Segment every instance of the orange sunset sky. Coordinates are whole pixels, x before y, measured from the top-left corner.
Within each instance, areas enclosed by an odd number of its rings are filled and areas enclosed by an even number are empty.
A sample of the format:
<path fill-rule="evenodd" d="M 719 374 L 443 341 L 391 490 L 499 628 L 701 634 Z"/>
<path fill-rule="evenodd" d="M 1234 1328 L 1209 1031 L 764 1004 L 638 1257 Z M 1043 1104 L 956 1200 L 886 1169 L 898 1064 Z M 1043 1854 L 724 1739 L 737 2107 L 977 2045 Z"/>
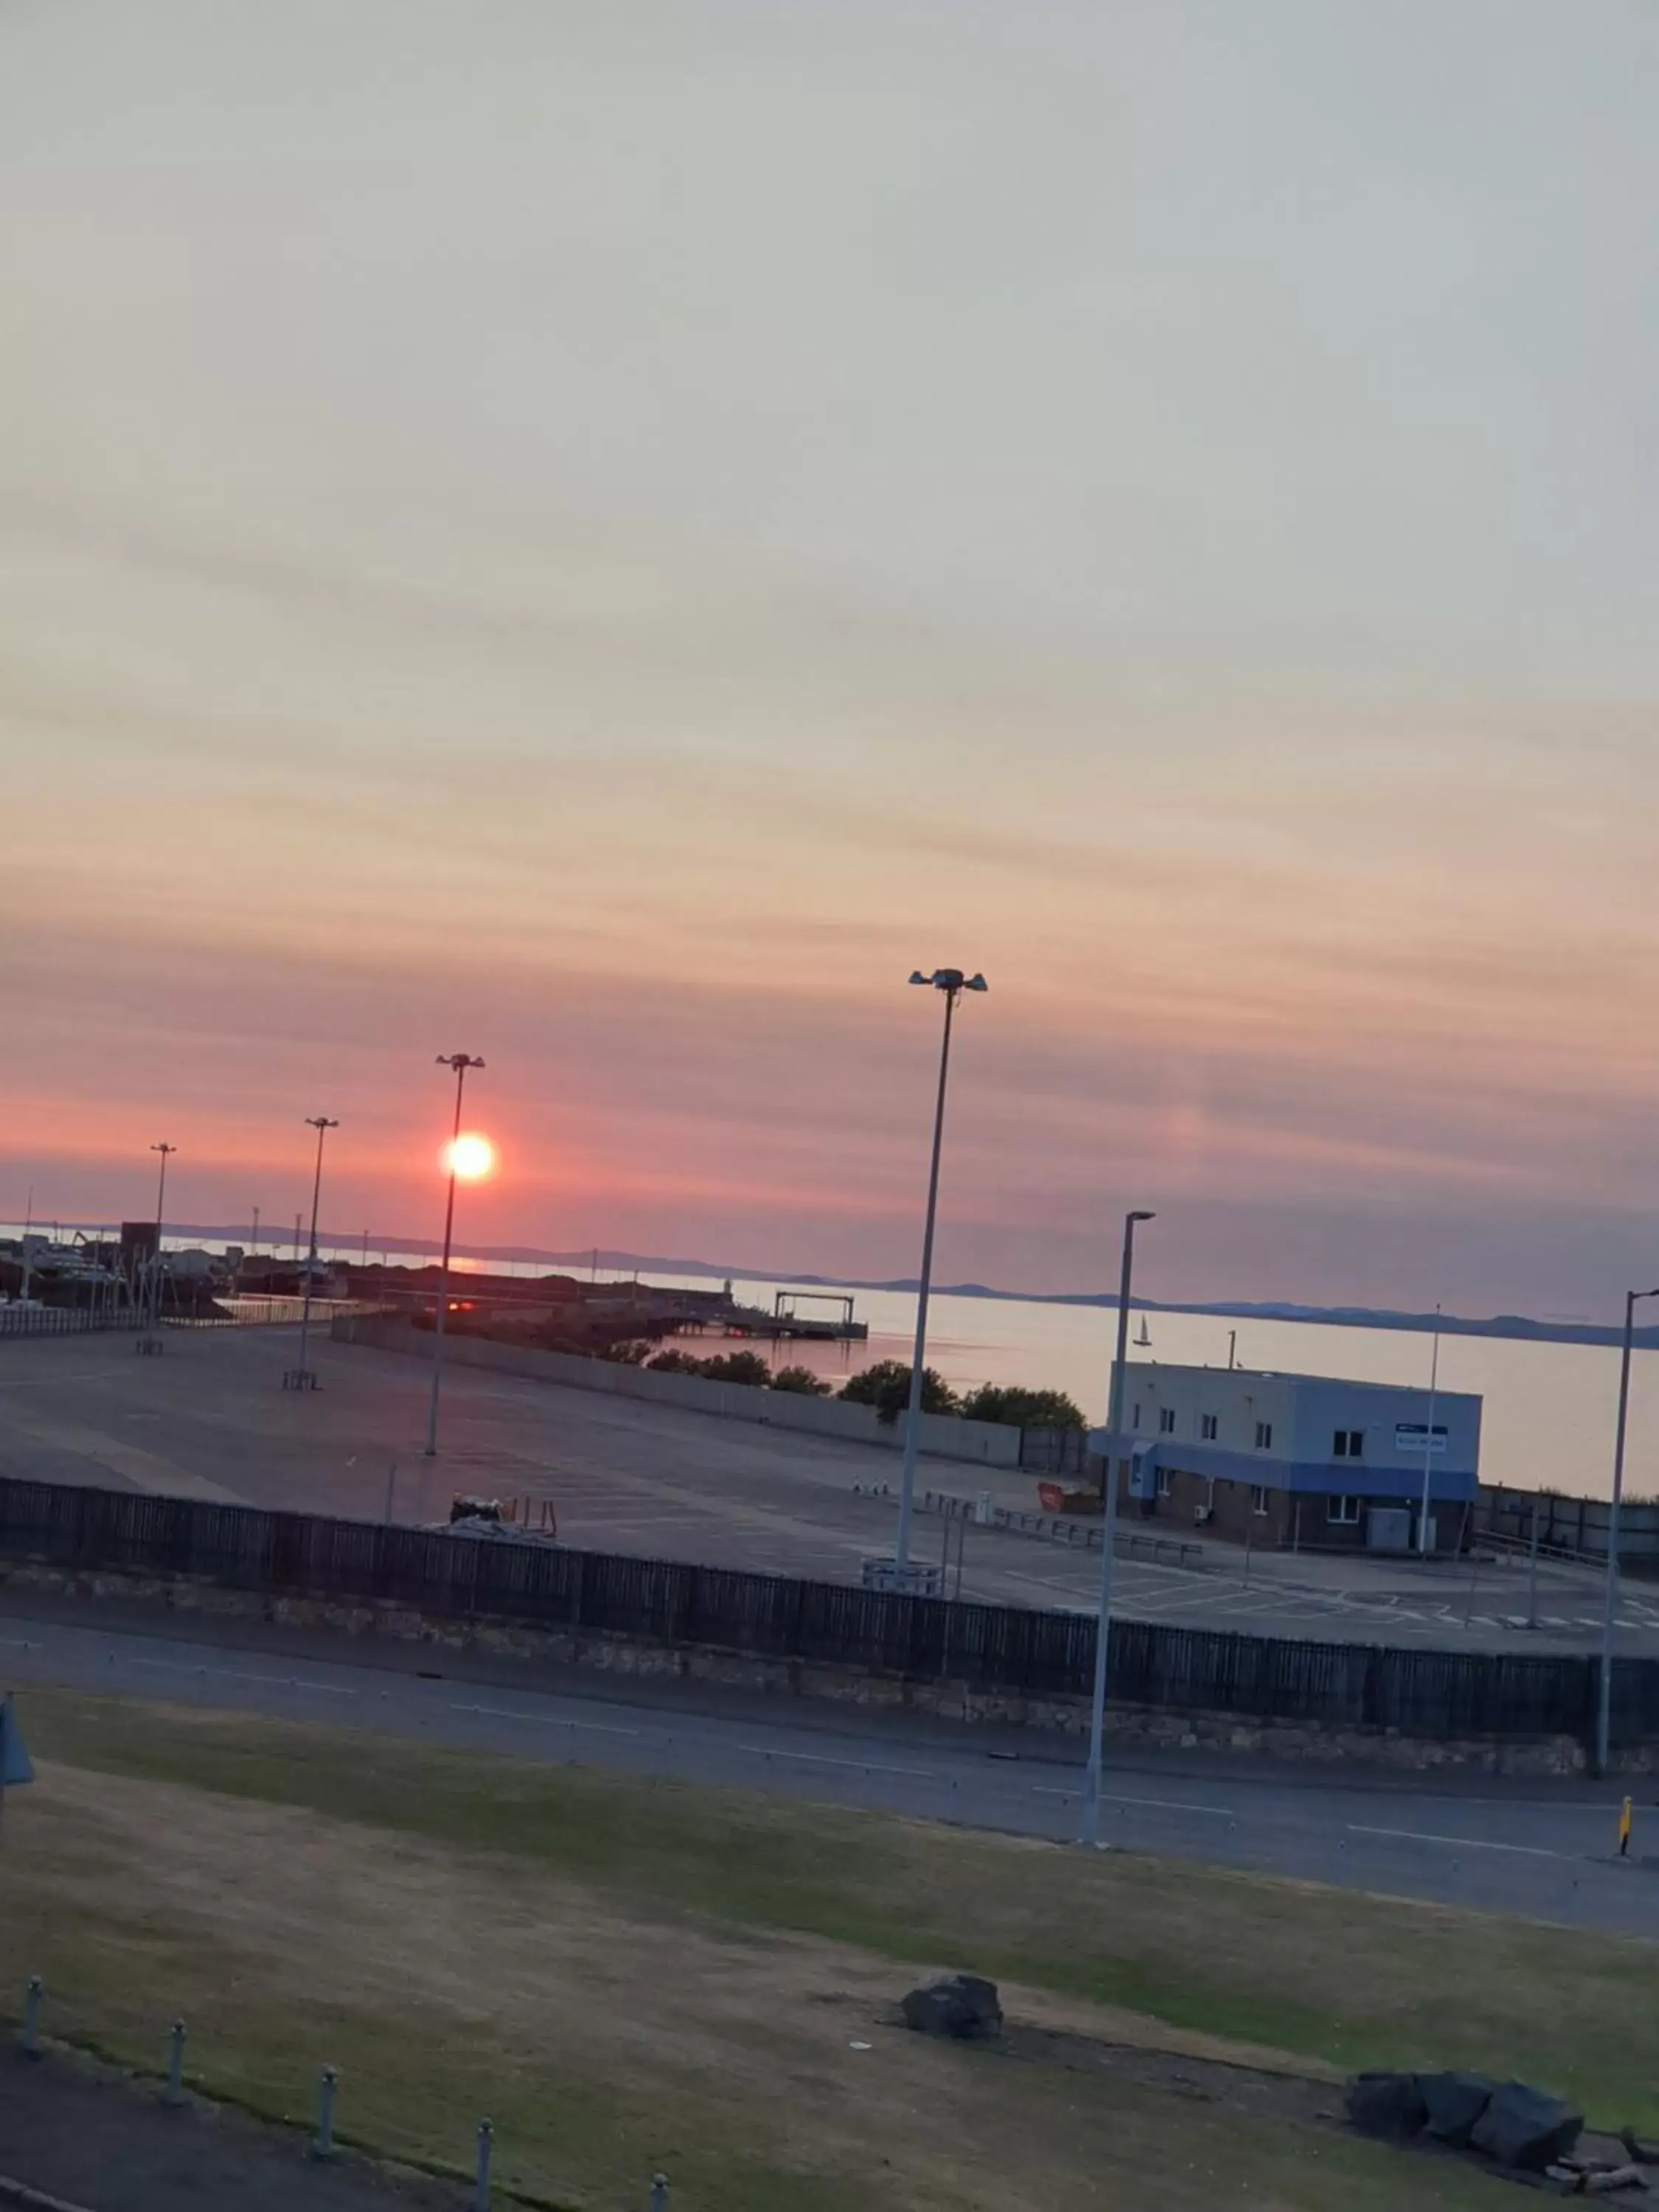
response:
<path fill-rule="evenodd" d="M 903 983 L 914 965 L 983 968 L 992 992 L 962 1009 L 938 1259 L 941 1277 L 1069 1290 L 1109 1281 L 1122 1209 L 1156 1206 L 1147 1292 L 1607 1315 L 1659 1255 L 1659 20 L 1648 5 L 1462 0 L 748 4 L 88 1 L 0 11 L 0 796 L 1 1216 L 110 1221 L 153 1204 L 151 1142 L 173 1141 L 169 1213 L 198 1224 L 290 1220 L 308 1194 L 307 1114 L 334 1114 L 324 1227 L 434 1236 L 449 1050 L 484 1054 L 470 1119 L 501 1145 L 502 1173 L 465 1200 L 465 1242 L 633 1250 L 878 1278 L 915 1271 L 939 1006 Z"/>

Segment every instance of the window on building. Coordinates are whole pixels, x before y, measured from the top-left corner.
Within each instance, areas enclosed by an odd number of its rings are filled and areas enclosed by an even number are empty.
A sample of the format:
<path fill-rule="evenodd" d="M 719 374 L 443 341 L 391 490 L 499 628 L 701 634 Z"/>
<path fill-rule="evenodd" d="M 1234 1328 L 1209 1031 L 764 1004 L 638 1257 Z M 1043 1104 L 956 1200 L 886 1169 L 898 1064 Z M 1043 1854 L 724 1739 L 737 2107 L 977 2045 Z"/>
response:
<path fill-rule="evenodd" d="M 1158 1494 L 1160 1498 L 1168 1499 L 1171 1495 L 1171 1489 L 1170 1471 L 1161 1466 L 1158 1471 Z"/>
<path fill-rule="evenodd" d="M 1217 1438 L 1218 1431 L 1218 1419 L 1216 1414 L 1207 1413 L 1201 1416 L 1201 1440 L 1212 1441 Z"/>
<path fill-rule="evenodd" d="M 1332 1525 L 1357 1526 L 1361 1516 L 1361 1500 L 1355 1496 L 1333 1496 L 1328 1501 L 1327 1522 Z"/>
<path fill-rule="evenodd" d="M 1255 1516 L 1265 1517 L 1267 1514 L 1269 1492 L 1265 1486 L 1252 1486 L 1251 1495 L 1252 1511 Z"/>
<path fill-rule="evenodd" d="M 1273 1427 L 1271 1423 L 1259 1421 L 1255 1424 L 1255 1440 L 1257 1450 L 1267 1450 L 1272 1449 L 1273 1438 Z"/>
<path fill-rule="evenodd" d="M 1339 1429 L 1334 1435 L 1333 1456 L 1337 1459 L 1358 1460 L 1363 1457 L 1364 1432 L 1360 1431 Z"/>
<path fill-rule="evenodd" d="M 1173 1434 L 1176 1428 L 1176 1410 L 1170 1407 L 1159 1409 L 1159 1431 L 1164 1434 Z"/>
<path fill-rule="evenodd" d="M 1138 1401 L 1133 1406 L 1132 1426 L 1138 1430 L 1141 1425 L 1142 1414 L 1142 1407 Z"/>

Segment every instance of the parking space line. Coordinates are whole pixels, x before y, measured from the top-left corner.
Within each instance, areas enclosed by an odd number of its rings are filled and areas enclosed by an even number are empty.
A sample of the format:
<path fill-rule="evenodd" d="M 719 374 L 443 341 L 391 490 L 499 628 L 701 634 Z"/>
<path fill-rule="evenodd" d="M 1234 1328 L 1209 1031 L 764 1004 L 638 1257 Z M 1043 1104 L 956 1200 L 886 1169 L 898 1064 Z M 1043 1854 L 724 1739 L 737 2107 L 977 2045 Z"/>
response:
<path fill-rule="evenodd" d="M 789 1751 L 748 1743 L 739 1743 L 734 1747 L 741 1753 L 766 1758 L 919 1778 L 939 1779 L 937 1771 L 826 1754 Z"/>
<path fill-rule="evenodd" d="M 1401 1830 L 1361 1824 L 1347 1824 L 1347 1832 L 1401 1840 L 1409 1840 L 1462 1849 L 1477 1850 L 1555 1859 L 1565 1858 L 1571 1855 L 1553 1850 L 1484 1839 Z"/>
<path fill-rule="evenodd" d="M 167 1671 L 301 1689 L 320 1694 L 354 1698 L 360 1694 L 356 1688 L 322 1682 L 307 1678 L 289 1677 L 187 1662 L 178 1662 L 132 1656 L 125 1662 L 129 1668 Z"/>
<path fill-rule="evenodd" d="M 1138 1808 L 1170 1810 L 1231 1819 L 1237 1818 L 1233 1808 L 1185 1801 L 1167 1801 L 1152 1798 L 1104 1793 L 1100 1802 Z M 1034 1785 L 1033 1794 L 1072 1798 L 1082 1796 L 1084 1784 L 1079 1784 L 1075 1789 L 1066 1790 L 1050 1785 Z"/>
<path fill-rule="evenodd" d="M 472 1716 L 494 1717 L 626 1737 L 637 1737 L 643 1732 L 638 1729 L 574 1719 L 564 1716 L 451 1701 L 447 1710 Z"/>

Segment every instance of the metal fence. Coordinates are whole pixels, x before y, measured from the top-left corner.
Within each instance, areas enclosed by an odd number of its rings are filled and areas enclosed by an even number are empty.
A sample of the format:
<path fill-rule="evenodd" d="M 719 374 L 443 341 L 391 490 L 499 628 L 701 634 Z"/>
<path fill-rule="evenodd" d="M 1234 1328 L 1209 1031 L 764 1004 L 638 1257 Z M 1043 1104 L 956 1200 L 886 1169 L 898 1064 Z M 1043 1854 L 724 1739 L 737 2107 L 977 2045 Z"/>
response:
<path fill-rule="evenodd" d="M 149 1327 L 149 1307 L 125 1297 L 119 1300 L 105 1297 L 82 1307 L 0 1304 L 0 1338 L 76 1335 L 95 1331 L 132 1330 Z M 159 1318 L 161 1328 L 171 1330 L 210 1330 L 297 1324 L 301 1320 L 305 1303 L 301 1296 L 224 1294 L 215 1297 L 200 1308 L 163 1304 Z M 316 1298 L 311 1303 L 312 1324 L 325 1334 L 337 1314 L 374 1314 L 384 1310 L 379 1301 Z"/>
<path fill-rule="evenodd" d="M 1082 1474 L 1088 1457 L 1086 1432 L 1079 1428 L 1033 1427 L 1021 1431 L 1019 1463 L 1022 1469 L 1041 1474 Z"/>
<path fill-rule="evenodd" d="M 140 1320 L 130 1307 L 101 1298 L 97 1303 L 80 1307 L 55 1307 L 14 1303 L 0 1305 L 0 1338 L 78 1335 L 95 1331 L 136 1327 Z"/>
<path fill-rule="evenodd" d="M 0 1559 L 42 1561 L 68 1571 L 123 1570 L 199 1577 L 246 1591 L 396 1603 L 441 1620 L 488 1618 L 791 1661 L 842 1663 L 913 1680 L 943 1680 L 1029 1695 L 1087 1695 L 1091 1683 L 1096 1624 L 1085 1615 L 889 1594 L 743 1571 L 151 1496 L 0 1478 Z M 1115 1698 L 1148 1706 L 1334 1726 L 1392 1729 L 1427 1738 L 1587 1735 L 1593 1730 L 1596 1662 L 1588 1656 L 1444 1653 L 1268 1638 L 1121 1620 L 1112 1630 L 1111 1684 Z M 1623 1744 L 1659 1735 L 1659 1661 L 1627 1659 L 1615 1671 L 1613 1738 Z"/>

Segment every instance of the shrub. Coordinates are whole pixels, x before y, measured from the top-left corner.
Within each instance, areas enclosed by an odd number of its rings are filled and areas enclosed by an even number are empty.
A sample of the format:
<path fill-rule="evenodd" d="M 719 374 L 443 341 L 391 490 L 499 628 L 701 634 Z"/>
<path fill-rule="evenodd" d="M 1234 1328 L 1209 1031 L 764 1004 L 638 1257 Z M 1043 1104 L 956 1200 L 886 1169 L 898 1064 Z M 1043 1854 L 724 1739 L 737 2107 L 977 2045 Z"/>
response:
<path fill-rule="evenodd" d="M 804 1365 L 793 1364 L 781 1368 L 772 1378 L 771 1388 L 777 1392 L 817 1397 L 830 1395 L 831 1385 Z"/>
<path fill-rule="evenodd" d="M 1087 1421 L 1082 1411 L 1066 1394 L 1054 1389 L 1031 1389 L 1016 1386 L 1005 1387 L 986 1383 L 969 1393 L 960 1407 L 965 1419 L 1013 1425 L 1022 1428 L 1086 1428 Z"/>
<path fill-rule="evenodd" d="M 701 1375 L 703 1371 L 704 1364 L 700 1360 L 678 1350 L 670 1348 L 658 1353 L 646 1363 L 649 1370 L 662 1373 L 685 1375 Z"/>
<path fill-rule="evenodd" d="M 766 1388 L 771 1381 L 771 1371 L 767 1363 L 759 1354 L 745 1350 L 722 1356 L 716 1356 L 702 1362 L 699 1371 L 708 1379 L 724 1383 L 755 1388 Z"/>
<path fill-rule="evenodd" d="M 912 1367 L 905 1361 L 891 1359 L 877 1363 L 850 1378 L 838 1395 L 844 1401 L 874 1406 L 883 1423 L 892 1425 L 908 1408 Z M 957 1395 L 934 1370 L 923 1369 L 921 1411 L 951 1415 L 959 1410 Z"/>

